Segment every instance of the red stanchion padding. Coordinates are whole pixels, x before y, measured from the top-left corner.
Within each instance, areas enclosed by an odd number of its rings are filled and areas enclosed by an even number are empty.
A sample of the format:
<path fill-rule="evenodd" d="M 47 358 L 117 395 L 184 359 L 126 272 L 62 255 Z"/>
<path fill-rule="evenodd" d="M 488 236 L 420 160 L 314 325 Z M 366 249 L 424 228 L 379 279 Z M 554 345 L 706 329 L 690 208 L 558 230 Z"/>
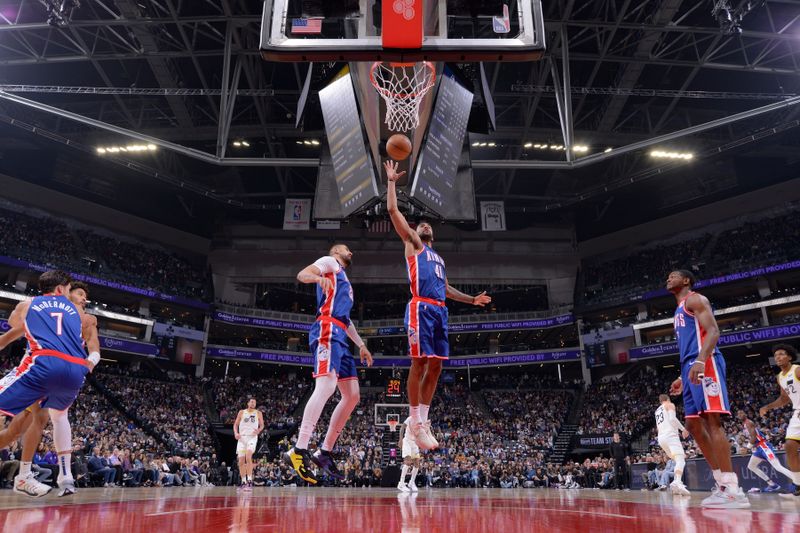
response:
<path fill-rule="evenodd" d="M 384 0 L 382 7 L 382 44 L 384 48 L 406 49 L 418 49 L 422 47 L 423 37 L 423 8 L 424 0 Z"/>

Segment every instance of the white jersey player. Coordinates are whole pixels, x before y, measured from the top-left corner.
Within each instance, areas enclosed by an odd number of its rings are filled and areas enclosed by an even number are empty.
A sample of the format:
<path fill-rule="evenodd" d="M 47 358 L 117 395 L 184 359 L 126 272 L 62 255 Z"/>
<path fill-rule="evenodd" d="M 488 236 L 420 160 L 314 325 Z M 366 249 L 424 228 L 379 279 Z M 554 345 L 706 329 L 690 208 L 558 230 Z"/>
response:
<path fill-rule="evenodd" d="M 414 492 L 418 491 L 417 485 L 415 480 L 419 470 L 420 457 L 420 450 L 411 433 L 405 430 L 413 423 L 410 415 L 403 423 L 400 429 L 399 444 L 402 450 L 403 464 L 401 471 L 401 477 L 397 487 L 404 492 Z M 405 482 L 405 478 L 411 468 L 411 476 L 407 485 Z"/>
<path fill-rule="evenodd" d="M 241 487 L 247 490 L 252 490 L 253 477 L 254 466 L 252 458 L 253 454 L 256 450 L 258 435 L 264 428 L 263 414 L 256 409 L 256 400 L 252 398 L 248 400 L 247 409 L 240 410 L 234 423 L 234 435 L 238 442 L 237 447 L 237 454 L 241 479 Z"/>
<path fill-rule="evenodd" d="M 682 476 L 685 465 L 685 452 L 680 439 L 679 430 L 684 438 L 688 438 L 688 432 L 677 418 L 675 407 L 666 394 L 659 395 L 660 406 L 655 412 L 659 446 L 663 449 L 667 456 L 675 462 L 674 480 L 670 485 L 670 489 L 673 494 L 689 496 L 689 492 L 682 481 Z"/>
<path fill-rule="evenodd" d="M 773 355 L 781 373 L 776 377 L 780 388 L 780 398 L 760 409 L 759 413 L 763 418 L 769 410 L 782 407 L 791 404 L 792 408 L 792 416 L 786 431 L 785 446 L 787 466 L 791 472 L 791 478 L 795 486 L 794 496 L 800 497 L 800 365 L 796 364 L 797 358 L 797 351 L 792 345 L 782 344 L 773 347 Z"/>

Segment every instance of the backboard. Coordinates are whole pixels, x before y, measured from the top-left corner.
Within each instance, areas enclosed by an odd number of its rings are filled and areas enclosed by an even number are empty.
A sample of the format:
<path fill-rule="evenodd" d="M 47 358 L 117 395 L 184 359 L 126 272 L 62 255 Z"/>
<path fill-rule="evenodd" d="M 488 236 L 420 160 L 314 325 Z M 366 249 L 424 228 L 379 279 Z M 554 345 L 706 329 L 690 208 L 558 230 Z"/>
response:
<path fill-rule="evenodd" d="M 533 61 L 541 58 L 545 50 L 544 22 L 540 0 L 505 0 L 501 2 L 484 0 L 346 0 L 339 2 L 316 0 L 265 0 L 262 18 L 261 53 L 269 61 L 401 61 L 405 62 L 428 61 L 476 62 L 481 61 Z"/>

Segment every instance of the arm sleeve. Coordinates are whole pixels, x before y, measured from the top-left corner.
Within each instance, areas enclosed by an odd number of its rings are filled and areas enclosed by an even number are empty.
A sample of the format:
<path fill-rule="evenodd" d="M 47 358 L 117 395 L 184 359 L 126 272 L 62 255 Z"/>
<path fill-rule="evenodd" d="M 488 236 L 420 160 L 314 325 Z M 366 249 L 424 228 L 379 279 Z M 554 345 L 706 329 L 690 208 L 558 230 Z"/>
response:
<path fill-rule="evenodd" d="M 359 349 L 364 343 L 357 331 L 353 323 L 351 321 L 346 331 L 347 335 L 356 345 Z"/>
<path fill-rule="evenodd" d="M 338 272 L 339 268 L 339 264 L 333 257 L 329 256 L 323 256 L 312 264 L 320 270 L 322 275 Z"/>
<path fill-rule="evenodd" d="M 681 422 L 677 419 L 675 411 L 667 410 L 667 420 L 670 425 L 674 428 L 679 431 L 684 431 L 685 429 Z"/>

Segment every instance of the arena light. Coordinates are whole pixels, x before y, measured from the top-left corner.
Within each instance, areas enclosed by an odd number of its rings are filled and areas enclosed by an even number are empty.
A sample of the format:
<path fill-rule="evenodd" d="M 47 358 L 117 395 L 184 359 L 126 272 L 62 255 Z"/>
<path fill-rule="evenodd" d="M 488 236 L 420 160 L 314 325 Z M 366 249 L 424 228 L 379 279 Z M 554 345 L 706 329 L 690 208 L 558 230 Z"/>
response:
<path fill-rule="evenodd" d="M 114 145 L 110 146 L 100 146 L 96 148 L 96 153 L 99 155 L 104 155 L 109 153 L 113 154 L 117 154 L 121 152 L 128 153 L 136 153 L 153 152 L 157 150 L 157 146 L 153 144 L 129 144 L 131 145 L 118 146 Z"/>
<path fill-rule="evenodd" d="M 474 147 L 477 147 L 481 144 L 477 141 L 476 141 L 472 143 L 473 148 Z"/>
<path fill-rule="evenodd" d="M 584 145 L 576 145 L 572 147 L 573 152 L 580 153 L 585 153 L 589 150 L 588 146 Z"/>
<path fill-rule="evenodd" d="M 609 147 L 605 149 L 604 153 L 608 153 L 612 151 L 614 149 L 610 147 Z"/>
<path fill-rule="evenodd" d="M 496 143 L 494 142 L 489 142 L 488 145 L 490 147 L 495 147 L 496 145 Z"/>
<path fill-rule="evenodd" d="M 524 144 L 524 148 L 529 148 L 533 147 L 533 143 L 529 142 L 528 142 Z M 535 147 L 537 148 L 539 147 L 538 143 Z"/>
<path fill-rule="evenodd" d="M 679 152 L 659 150 L 654 150 L 650 152 L 650 156 L 654 158 L 662 159 L 685 160 L 690 160 L 694 158 L 694 154 L 689 152 Z"/>
<path fill-rule="evenodd" d="M 10 299 L 19 301 L 23 301 L 27 299 L 27 296 L 23 294 L 13 292 L 5 291 L 0 290 L 0 298 Z"/>

